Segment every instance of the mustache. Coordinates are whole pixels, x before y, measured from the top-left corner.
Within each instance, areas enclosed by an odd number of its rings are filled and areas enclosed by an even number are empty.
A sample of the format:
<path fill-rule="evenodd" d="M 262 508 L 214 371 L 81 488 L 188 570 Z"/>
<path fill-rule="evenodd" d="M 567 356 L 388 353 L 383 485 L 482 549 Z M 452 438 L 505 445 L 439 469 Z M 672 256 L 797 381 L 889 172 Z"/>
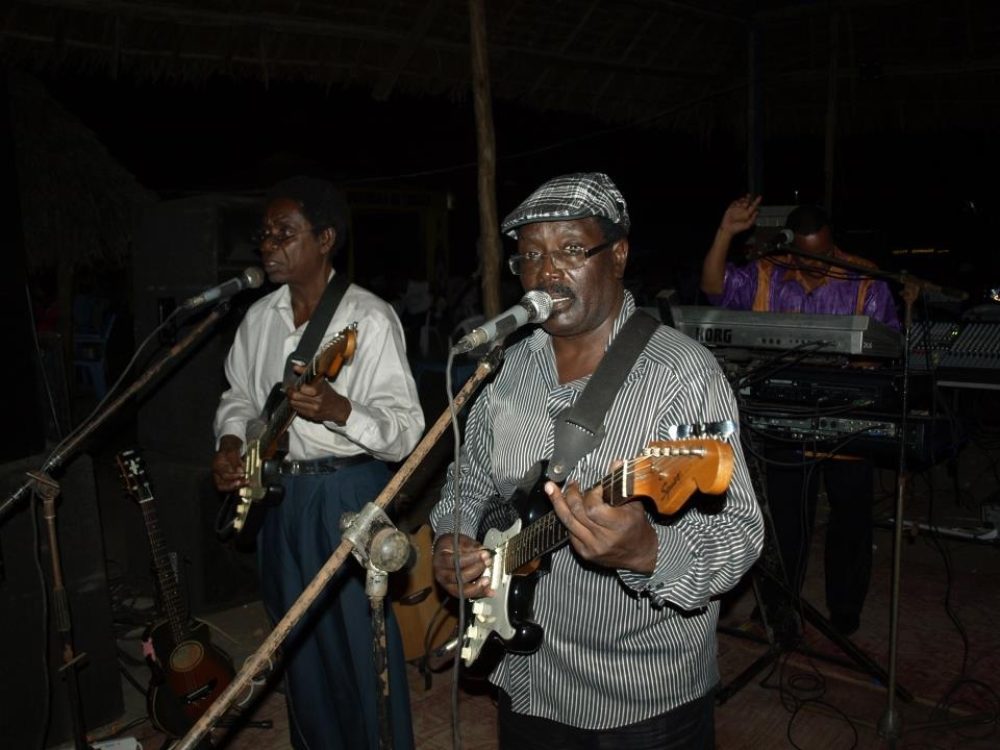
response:
<path fill-rule="evenodd" d="M 567 286 L 559 284 L 554 284 L 546 286 L 537 286 L 532 290 L 544 292 L 553 297 L 566 297 L 574 300 L 576 296 L 572 289 Z"/>

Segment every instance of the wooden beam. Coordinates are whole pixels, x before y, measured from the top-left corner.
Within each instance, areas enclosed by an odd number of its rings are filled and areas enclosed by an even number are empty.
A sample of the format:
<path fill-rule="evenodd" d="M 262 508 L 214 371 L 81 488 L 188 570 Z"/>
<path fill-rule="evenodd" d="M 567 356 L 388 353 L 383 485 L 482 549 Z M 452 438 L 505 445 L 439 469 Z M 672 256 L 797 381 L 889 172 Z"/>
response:
<path fill-rule="evenodd" d="M 492 111 L 484 0 L 469 0 L 471 62 L 478 155 L 478 198 L 480 214 L 480 246 L 481 254 L 483 311 L 488 319 L 500 313 L 499 273 L 501 258 L 501 242 L 495 192 L 496 153 Z"/>
<path fill-rule="evenodd" d="M 835 168 L 835 155 L 837 120 L 838 65 L 839 47 L 839 21 L 840 15 L 838 11 L 834 11 L 830 14 L 829 23 L 829 49 L 827 101 L 824 160 L 824 203 L 828 212 L 833 213 L 834 182 Z"/>

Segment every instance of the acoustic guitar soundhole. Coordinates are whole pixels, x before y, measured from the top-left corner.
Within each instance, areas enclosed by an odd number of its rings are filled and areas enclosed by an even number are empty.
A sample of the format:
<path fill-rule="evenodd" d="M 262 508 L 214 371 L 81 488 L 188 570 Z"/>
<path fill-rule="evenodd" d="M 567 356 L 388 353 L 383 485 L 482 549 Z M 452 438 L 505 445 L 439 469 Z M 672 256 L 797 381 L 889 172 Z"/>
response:
<path fill-rule="evenodd" d="M 177 672 L 184 672 L 189 671 L 194 668 L 202 661 L 204 654 L 204 648 L 202 644 L 196 641 L 185 641 L 178 645 L 173 651 L 170 656 L 170 665 L 171 669 Z"/>

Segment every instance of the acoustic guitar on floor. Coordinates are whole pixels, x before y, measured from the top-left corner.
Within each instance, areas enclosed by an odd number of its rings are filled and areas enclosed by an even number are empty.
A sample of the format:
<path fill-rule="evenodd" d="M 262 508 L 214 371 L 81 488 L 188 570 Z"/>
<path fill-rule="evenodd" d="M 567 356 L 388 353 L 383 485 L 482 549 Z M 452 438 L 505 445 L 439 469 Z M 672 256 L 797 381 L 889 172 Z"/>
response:
<path fill-rule="evenodd" d="M 143 459 L 137 451 L 129 449 L 117 454 L 117 463 L 128 494 L 137 502 L 142 511 L 156 575 L 164 618 L 149 627 L 143 637 L 143 651 L 152 674 L 147 693 L 147 707 L 151 721 L 158 729 L 173 737 L 182 737 L 230 683 L 235 673 L 231 658 L 223 650 L 212 644 L 208 624 L 191 619 L 179 591 L 177 577 L 171 564 L 159 523 L 152 490 Z"/>

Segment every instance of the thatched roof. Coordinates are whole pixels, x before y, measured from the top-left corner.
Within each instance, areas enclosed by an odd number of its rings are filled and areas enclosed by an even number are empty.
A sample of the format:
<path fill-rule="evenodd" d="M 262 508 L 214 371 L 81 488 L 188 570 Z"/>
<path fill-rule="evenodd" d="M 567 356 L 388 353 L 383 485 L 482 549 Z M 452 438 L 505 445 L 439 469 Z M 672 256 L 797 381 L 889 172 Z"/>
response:
<path fill-rule="evenodd" d="M 833 0 L 815 3 L 726 0 L 549 0 L 545 2 L 508 0 L 486 3 L 493 96 L 550 112 L 596 115 L 610 122 L 645 122 L 657 127 L 706 132 L 719 128 L 740 132 L 745 129 L 748 93 L 757 90 L 768 133 L 823 133 L 831 71 L 838 82 L 837 123 L 841 132 L 978 128 L 998 120 L 1000 4 L 991 0 L 944 2 L 928 0 Z M 361 85 L 380 101 L 401 92 L 430 96 L 466 97 L 470 85 L 468 0 L 354 0 L 286 2 L 282 0 L 14 0 L 0 19 L 0 53 L 8 60 L 54 73 L 63 68 L 138 79 L 204 80 L 220 76 L 259 80 L 264 87 L 285 80 L 308 80 L 323 89 Z M 759 89 L 749 88 L 751 48 L 756 56 Z"/>
<path fill-rule="evenodd" d="M 21 214 L 29 271 L 54 267 L 61 262 L 76 263 L 99 259 L 113 262 L 127 257 L 138 209 L 156 199 L 153 194 L 142 187 L 131 174 L 114 159 L 91 131 L 50 97 L 38 80 L 23 74 L 11 74 L 9 80 L 11 125 L 14 138 Z"/>

